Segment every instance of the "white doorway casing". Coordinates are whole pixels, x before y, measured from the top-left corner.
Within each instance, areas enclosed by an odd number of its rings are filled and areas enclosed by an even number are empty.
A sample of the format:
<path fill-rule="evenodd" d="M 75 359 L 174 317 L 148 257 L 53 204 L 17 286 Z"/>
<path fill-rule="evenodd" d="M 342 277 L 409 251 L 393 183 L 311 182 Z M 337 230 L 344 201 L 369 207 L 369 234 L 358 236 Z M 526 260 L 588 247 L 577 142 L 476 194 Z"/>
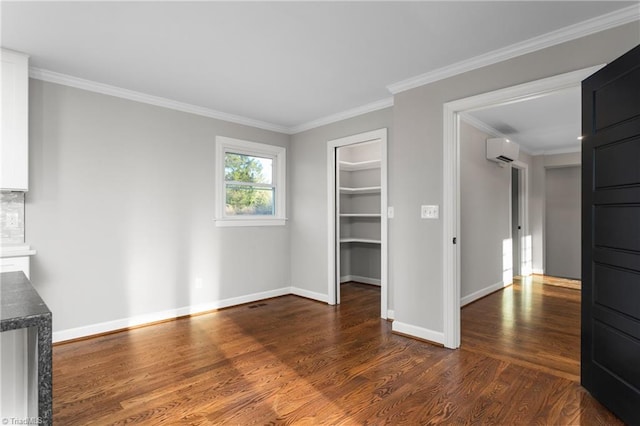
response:
<path fill-rule="evenodd" d="M 340 282 L 340 278 L 336 260 L 339 241 L 336 234 L 337 227 L 336 222 L 336 169 L 337 165 L 336 148 L 376 141 L 380 142 L 381 163 L 380 168 L 381 190 L 380 196 L 381 210 L 381 273 L 380 277 L 381 295 L 381 318 L 387 319 L 388 315 L 388 248 L 387 195 L 387 129 L 384 128 L 328 141 L 327 146 L 327 164 L 328 224 L 328 303 L 332 305 L 339 303 L 339 296 L 336 290 Z"/>
<path fill-rule="evenodd" d="M 460 245 L 465 241 L 453 241 L 459 237 L 460 221 L 460 114 L 468 111 L 485 108 L 491 106 L 513 103 L 546 95 L 552 92 L 581 85 L 581 81 L 604 66 L 604 64 L 568 73 L 446 103 L 443 107 L 443 239 L 442 243 L 443 255 L 443 319 L 444 347 L 455 349 L 460 346 Z"/>
<path fill-rule="evenodd" d="M 531 243 L 529 224 L 529 168 L 528 164 L 520 161 L 514 161 L 511 165 L 513 169 L 519 170 L 518 189 L 518 200 L 516 200 L 518 207 L 518 215 L 517 222 L 521 225 L 519 246 L 519 264 L 517 269 L 514 268 L 514 275 L 528 276 L 533 273 L 532 268 Z M 513 230 L 514 227 L 510 223 L 509 228 Z M 510 220 L 513 220 L 513 216 L 510 214 Z M 513 232 L 510 239 L 514 239 Z"/>

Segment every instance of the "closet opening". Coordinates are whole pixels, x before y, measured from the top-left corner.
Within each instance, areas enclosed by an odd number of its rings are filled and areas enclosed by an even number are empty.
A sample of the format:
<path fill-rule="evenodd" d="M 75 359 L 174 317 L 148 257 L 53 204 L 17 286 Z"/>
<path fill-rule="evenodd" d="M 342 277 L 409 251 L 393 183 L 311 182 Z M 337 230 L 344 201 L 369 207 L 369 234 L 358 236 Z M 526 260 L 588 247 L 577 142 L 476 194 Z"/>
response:
<path fill-rule="evenodd" d="M 330 252 L 331 268 L 329 290 L 329 304 L 341 304 L 340 291 L 341 285 L 347 283 L 356 283 L 379 286 L 381 291 L 381 318 L 388 318 L 387 262 L 386 189 L 386 128 L 329 142 L 330 172 L 329 192 L 330 204 Z"/>

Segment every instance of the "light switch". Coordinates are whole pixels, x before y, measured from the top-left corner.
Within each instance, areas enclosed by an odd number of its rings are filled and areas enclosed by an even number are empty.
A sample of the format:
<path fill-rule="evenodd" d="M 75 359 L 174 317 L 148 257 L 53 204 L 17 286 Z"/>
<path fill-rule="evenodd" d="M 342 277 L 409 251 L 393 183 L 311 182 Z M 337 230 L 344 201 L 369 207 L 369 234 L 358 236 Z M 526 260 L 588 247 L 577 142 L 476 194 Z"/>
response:
<path fill-rule="evenodd" d="M 390 206 L 388 208 L 387 214 L 387 218 L 390 219 L 394 218 L 394 207 Z"/>
<path fill-rule="evenodd" d="M 421 208 L 421 218 L 426 219 L 438 219 L 439 217 L 439 206 L 437 205 L 422 205 Z"/>

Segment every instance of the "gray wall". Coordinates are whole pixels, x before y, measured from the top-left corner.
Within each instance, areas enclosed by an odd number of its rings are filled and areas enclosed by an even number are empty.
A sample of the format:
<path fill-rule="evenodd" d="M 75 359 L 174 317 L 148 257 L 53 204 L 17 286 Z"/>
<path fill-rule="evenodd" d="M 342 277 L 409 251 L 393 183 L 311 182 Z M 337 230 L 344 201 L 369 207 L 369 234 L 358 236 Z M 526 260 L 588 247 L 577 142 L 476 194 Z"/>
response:
<path fill-rule="evenodd" d="M 496 284 L 503 284 L 503 242 L 510 238 L 510 209 L 511 167 L 500 167 L 497 163 L 486 160 L 486 139 L 491 136 L 462 121 L 460 135 L 460 232 L 461 298 L 464 300 L 470 296 Z"/>
<path fill-rule="evenodd" d="M 443 103 L 611 61 L 632 48 L 640 41 L 640 25 L 636 22 L 558 45 L 400 93 L 394 96 L 394 139 L 389 152 L 389 201 L 395 208 L 396 218 L 391 221 L 389 247 L 393 254 L 390 260 L 390 280 L 393 284 L 395 315 L 396 320 L 424 330 L 443 332 L 443 311 L 442 220 L 419 220 L 419 208 L 421 204 L 442 204 L 443 168 L 442 164 L 443 116 Z"/>
<path fill-rule="evenodd" d="M 54 313 L 53 326 L 56 331 L 223 300 L 290 286 L 290 249 L 289 226 L 272 227 L 216 228 L 214 222 L 214 159 L 216 134 L 288 147 L 289 136 L 31 79 L 30 84 L 30 184 L 26 208 L 26 241 L 39 252 L 32 260 L 31 280 Z M 196 278 L 202 279 L 203 289 L 195 289 Z"/>
<path fill-rule="evenodd" d="M 545 274 L 554 276 L 577 279 L 581 279 L 581 167 L 559 167 L 546 169 L 546 219 L 545 224 L 546 228 L 545 249 L 546 267 Z"/>
<path fill-rule="evenodd" d="M 293 205 L 290 211 L 291 225 L 291 285 L 324 297 L 328 297 L 328 246 L 327 141 L 380 128 L 388 128 L 388 146 L 394 144 L 392 107 L 348 119 L 293 135 L 289 157 L 291 176 L 291 181 L 289 195 Z M 392 289 L 394 284 L 390 279 L 389 286 L 389 308 L 393 309 Z M 389 246 L 391 259 L 394 248 Z M 389 169 L 389 174 L 394 174 L 393 170 Z M 389 220 L 391 227 L 394 220 Z"/>
<path fill-rule="evenodd" d="M 531 179 L 530 182 L 531 187 L 529 205 L 529 219 L 530 233 L 532 236 L 532 245 L 533 273 L 538 274 L 542 274 L 547 273 L 545 264 L 546 226 L 546 171 L 548 168 L 581 166 L 581 152 L 546 155 L 539 155 L 532 158 L 530 172 Z"/>

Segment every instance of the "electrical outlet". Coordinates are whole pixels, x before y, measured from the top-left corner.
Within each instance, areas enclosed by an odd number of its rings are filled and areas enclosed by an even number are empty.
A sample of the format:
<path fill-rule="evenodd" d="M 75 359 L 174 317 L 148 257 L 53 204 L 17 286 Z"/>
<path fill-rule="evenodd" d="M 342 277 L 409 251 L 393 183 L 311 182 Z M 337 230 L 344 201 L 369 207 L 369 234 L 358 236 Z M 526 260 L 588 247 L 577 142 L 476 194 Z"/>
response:
<path fill-rule="evenodd" d="M 390 206 L 388 208 L 387 214 L 387 218 L 390 219 L 394 218 L 394 207 Z"/>
<path fill-rule="evenodd" d="M 421 218 L 424 219 L 438 219 L 439 217 L 439 206 L 437 205 L 422 205 L 421 208 Z"/>

